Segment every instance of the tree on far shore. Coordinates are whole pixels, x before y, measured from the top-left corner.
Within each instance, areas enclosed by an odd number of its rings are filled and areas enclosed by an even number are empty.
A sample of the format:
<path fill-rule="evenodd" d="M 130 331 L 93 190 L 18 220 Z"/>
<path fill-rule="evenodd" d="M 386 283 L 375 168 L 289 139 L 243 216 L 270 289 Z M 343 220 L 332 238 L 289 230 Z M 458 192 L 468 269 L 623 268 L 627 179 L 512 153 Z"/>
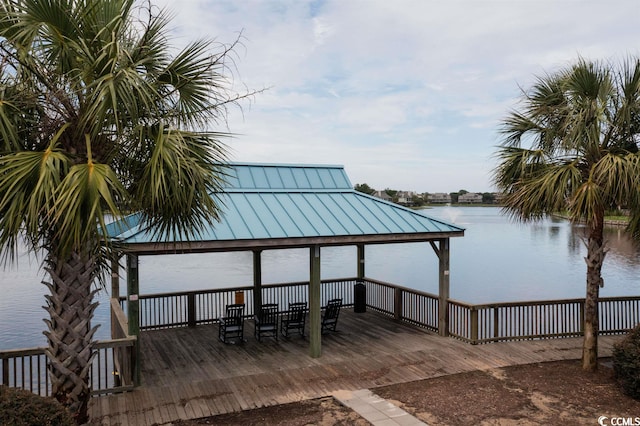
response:
<path fill-rule="evenodd" d="M 357 184 L 354 186 L 354 190 L 370 195 L 375 194 L 376 190 L 370 187 L 367 183 L 362 183 L 364 184 Z"/>
<path fill-rule="evenodd" d="M 592 62 L 580 58 L 576 63 L 557 72 L 540 77 L 530 89 L 522 92 L 522 102 L 518 110 L 511 112 L 502 122 L 503 141 L 497 152 L 499 163 L 494 172 L 494 182 L 505 194 L 502 202 L 507 213 L 518 220 L 533 221 L 553 212 L 566 211 L 572 221 L 584 221 L 586 225 L 587 266 L 582 365 L 585 370 L 597 370 L 598 306 L 599 290 L 604 284 L 601 271 L 607 250 L 603 238 L 604 217 L 606 209 L 622 204 L 631 210 L 631 230 L 637 238 L 640 234 L 640 158 L 638 154 L 640 131 L 640 60 L 631 57 L 619 64 Z"/>
<path fill-rule="evenodd" d="M 31 251 L 45 251 L 44 268 L 48 274 L 46 304 L 49 371 L 53 396 L 70 410 L 79 424 L 86 423 L 90 390 L 88 379 L 93 356 L 92 341 L 96 329 L 90 325 L 97 303 L 93 300 L 116 249 L 104 237 L 106 215 L 118 219 L 131 210 L 141 213 L 143 221 L 161 236 L 191 236 L 219 217 L 218 201 L 210 195 L 222 189 L 226 148 L 221 139 L 227 134 L 208 130 L 225 118 L 225 108 L 244 96 L 228 92 L 227 64 L 232 63 L 234 45 L 219 45 L 206 40 L 195 41 L 179 52 L 169 44 L 169 14 L 143 1 L 136 6 L 136 0 L 3 0 L 0 7 L 0 257 L 9 262 L 15 259 L 20 241 L 25 241 Z"/>

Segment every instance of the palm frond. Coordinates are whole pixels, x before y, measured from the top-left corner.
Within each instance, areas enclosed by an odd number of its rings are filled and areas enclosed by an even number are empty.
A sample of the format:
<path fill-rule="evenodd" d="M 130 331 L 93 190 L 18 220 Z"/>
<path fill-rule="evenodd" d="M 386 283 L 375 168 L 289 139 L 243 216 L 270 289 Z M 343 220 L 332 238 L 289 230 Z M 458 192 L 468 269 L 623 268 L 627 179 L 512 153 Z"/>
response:
<path fill-rule="evenodd" d="M 640 63 L 637 59 L 623 63 L 621 71 L 616 73 L 611 63 L 591 62 L 580 58 L 574 65 L 538 79 L 531 89 L 523 92 L 523 105 L 519 110 L 509 113 L 502 123 L 502 143 L 497 152 L 498 166 L 494 169 L 493 180 L 499 189 L 506 191 L 506 210 L 513 216 L 526 220 L 567 208 L 573 220 L 585 219 L 593 229 L 600 229 L 604 210 L 612 206 L 627 206 L 633 210 L 640 207 L 640 171 L 637 142 L 640 135 Z"/>
<path fill-rule="evenodd" d="M 593 179 L 602 188 L 602 192 L 607 195 L 608 204 L 614 204 L 618 206 L 626 205 L 633 197 L 640 187 L 640 157 L 638 154 L 630 155 L 616 154 L 610 153 L 601 158 L 593 167 Z"/>
<path fill-rule="evenodd" d="M 597 226 L 603 219 L 603 215 L 606 208 L 606 204 L 605 200 L 608 195 L 603 192 L 603 188 L 593 179 L 589 179 L 581 184 L 573 193 L 568 205 L 569 214 L 572 220 L 577 221 L 584 219 L 590 228 Z"/>
<path fill-rule="evenodd" d="M 216 198 L 216 194 L 220 193 L 224 182 L 224 145 L 218 140 L 225 134 L 204 134 L 159 128 L 155 136 L 155 144 L 152 155 L 142 173 L 136 189 L 136 196 L 145 221 L 150 224 L 157 223 L 157 235 L 174 237 L 178 239 L 190 238 L 202 231 L 204 224 L 209 224 L 218 219 L 220 212 L 220 199 Z"/>
<path fill-rule="evenodd" d="M 57 190 L 55 203 L 52 209 L 52 214 L 55 232 L 55 239 L 58 243 L 57 250 L 65 255 L 75 248 L 85 246 L 88 241 L 95 241 L 101 238 L 97 230 L 106 228 L 105 218 L 109 215 L 116 218 L 121 217 L 122 213 L 119 208 L 120 200 L 126 200 L 128 196 L 112 169 L 106 164 L 94 163 L 90 160 L 86 163 L 72 166 Z"/>
<path fill-rule="evenodd" d="M 539 219 L 545 215 L 566 209 L 568 198 L 575 188 L 581 181 L 581 172 L 575 162 L 564 162 L 557 164 L 546 164 L 520 178 L 516 184 L 512 186 L 512 191 L 506 195 L 505 210 L 514 218 L 526 221 Z"/>
<path fill-rule="evenodd" d="M 180 120 L 186 123 L 204 124 L 209 111 L 213 106 L 211 99 L 212 88 L 221 89 L 223 80 L 222 75 L 216 72 L 215 63 L 204 55 L 207 50 L 209 42 L 203 40 L 191 44 L 178 54 L 158 78 L 159 82 L 171 87 L 167 95 L 167 99 L 174 99 L 173 109 L 180 111 Z"/>
<path fill-rule="evenodd" d="M 48 249 L 66 249 L 88 238 L 100 243 L 100 229 L 105 214 L 119 214 L 121 207 L 140 209 L 148 223 L 162 234 L 191 235 L 220 216 L 219 200 L 215 198 L 223 183 L 226 146 L 221 141 L 227 134 L 204 130 L 217 123 L 228 103 L 234 103 L 242 97 L 230 96 L 227 87 L 225 58 L 235 45 L 214 45 L 207 41 L 197 41 L 176 53 L 169 42 L 169 13 L 137 4 L 135 0 L 42 1 L 36 0 L 7 0 L 0 5 L 0 47 L 5 59 L 0 70 L 0 148 L 9 154 L 2 158 L 0 175 L 7 190 L 16 189 L 13 196 L 3 200 L 0 222 L 3 241 L 9 241 L 26 230 L 50 242 Z M 38 220 L 24 219 L 24 210 L 38 211 Z M 213 45 L 223 49 L 214 53 Z"/>
<path fill-rule="evenodd" d="M 42 152 L 22 151 L 0 157 L 0 204 L 0 247 L 11 256 L 18 250 L 16 244 L 20 235 L 24 235 L 35 249 L 45 236 L 42 229 L 43 225 L 49 223 L 49 212 L 55 201 L 54 195 L 60 183 L 60 176 L 65 174 L 69 161 L 65 154 L 53 147 Z"/>

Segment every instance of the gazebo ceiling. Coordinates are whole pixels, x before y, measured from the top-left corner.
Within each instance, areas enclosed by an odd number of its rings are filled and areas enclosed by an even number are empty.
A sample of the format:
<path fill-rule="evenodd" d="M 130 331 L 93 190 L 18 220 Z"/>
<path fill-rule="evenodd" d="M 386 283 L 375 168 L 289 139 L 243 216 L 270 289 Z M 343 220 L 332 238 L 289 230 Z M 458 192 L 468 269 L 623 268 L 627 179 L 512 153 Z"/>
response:
<path fill-rule="evenodd" d="M 158 236 L 141 224 L 138 214 L 108 226 L 109 237 L 125 245 L 128 252 L 147 254 L 293 248 L 297 247 L 429 241 L 464 235 L 464 229 L 426 216 L 419 211 L 413 210 L 355 191 L 342 166 L 232 163 L 228 170 L 228 185 L 223 193 L 217 195 L 224 205 L 221 221 L 208 227 L 196 237 L 171 240 L 166 236 Z"/>

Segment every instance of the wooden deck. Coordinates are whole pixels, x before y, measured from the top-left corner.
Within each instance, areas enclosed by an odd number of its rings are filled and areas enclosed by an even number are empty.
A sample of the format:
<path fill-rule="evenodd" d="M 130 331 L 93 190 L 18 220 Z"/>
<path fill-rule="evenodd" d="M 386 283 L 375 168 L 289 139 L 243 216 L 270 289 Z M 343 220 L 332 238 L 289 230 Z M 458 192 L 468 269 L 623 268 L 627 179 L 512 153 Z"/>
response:
<path fill-rule="evenodd" d="M 181 419 L 195 418 L 326 396 L 337 390 L 352 390 L 377 387 L 469 371 L 545 361 L 580 358 L 582 338 L 574 338 L 472 345 L 450 338 L 444 338 L 415 327 L 398 324 L 389 318 L 373 312 L 357 314 L 346 308 L 341 312 L 337 333 L 322 336 L 322 357 L 315 359 L 309 357 L 308 341 L 297 337 L 279 340 L 265 339 L 260 343 L 255 340 L 251 321 L 245 321 L 245 343 L 241 345 L 225 345 L 217 340 L 217 325 L 144 332 L 142 336 L 142 385 L 131 392 L 92 398 L 90 412 L 94 423 L 108 425 L 145 425 L 164 424 Z M 612 344 L 622 337 L 607 337 L 599 339 L 600 356 L 610 356 Z"/>

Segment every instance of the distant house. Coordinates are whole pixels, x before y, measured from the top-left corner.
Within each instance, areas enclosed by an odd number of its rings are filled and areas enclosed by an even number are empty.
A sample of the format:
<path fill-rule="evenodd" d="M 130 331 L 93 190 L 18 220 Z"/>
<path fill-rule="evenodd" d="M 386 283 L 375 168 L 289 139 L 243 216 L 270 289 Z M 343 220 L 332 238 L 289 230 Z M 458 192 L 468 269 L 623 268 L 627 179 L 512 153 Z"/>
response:
<path fill-rule="evenodd" d="M 504 195 L 506 194 L 502 193 L 494 192 L 496 193 L 492 193 L 494 202 L 496 204 L 502 204 L 503 198 L 506 196 Z"/>
<path fill-rule="evenodd" d="M 428 202 L 432 204 L 444 204 L 451 203 L 451 198 L 450 194 L 446 193 L 434 193 L 428 195 Z"/>
<path fill-rule="evenodd" d="M 409 206 L 413 205 L 413 197 L 417 194 L 413 191 L 398 191 L 397 196 L 397 203 L 402 205 Z"/>
<path fill-rule="evenodd" d="M 465 194 L 459 195 L 458 199 L 458 203 L 461 204 L 475 204 L 482 203 L 483 199 L 483 198 L 482 194 L 474 193 L 467 193 Z"/>
<path fill-rule="evenodd" d="M 375 191 L 372 195 L 383 200 L 391 202 L 392 201 L 392 197 L 388 195 L 385 191 L 381 191 L 377 190 L 379 191 Z"/>

